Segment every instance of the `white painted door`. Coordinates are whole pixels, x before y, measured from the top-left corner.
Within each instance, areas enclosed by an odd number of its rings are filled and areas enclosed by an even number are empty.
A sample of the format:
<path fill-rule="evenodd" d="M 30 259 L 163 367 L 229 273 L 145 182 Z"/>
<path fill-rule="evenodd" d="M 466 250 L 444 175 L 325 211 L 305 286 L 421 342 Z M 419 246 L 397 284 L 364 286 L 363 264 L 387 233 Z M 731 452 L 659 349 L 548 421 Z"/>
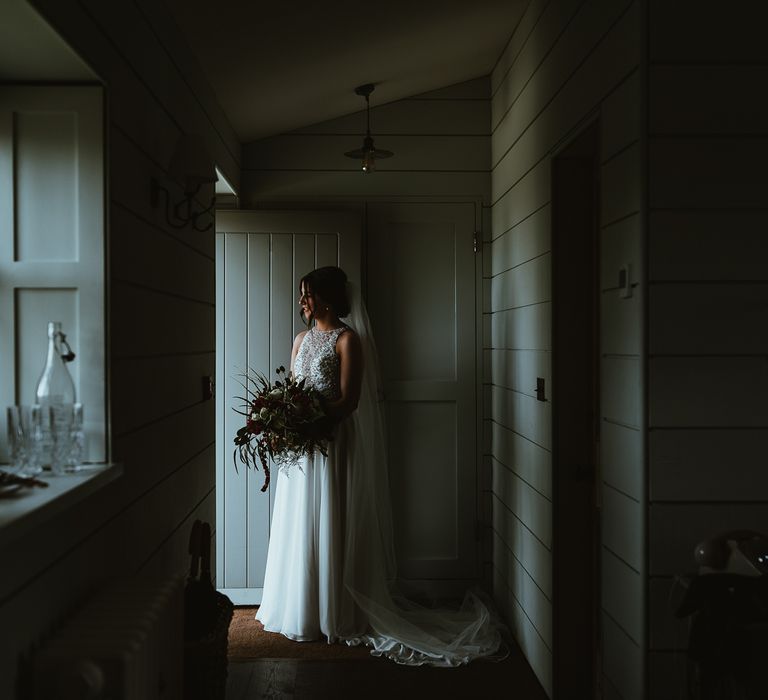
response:
<path fill-rule="evenodd" d="M 217 392 L 217 535 L 217 586 L 237 604 L 258 604 L 261 600 L 275 485 L 262 494 L 263 472 L 250 471 L 239 465 L 237 473 L 233 461 L 233 437 L 244 419 L 232 409 L 242 407 L 235 397 L 243 396 L 239 374 L 248 368 L 274 379 L 276 368 L 282 365 L 288 367 L 293 338 L 301 329 L 298 307 L 298 282 L 303 275 L 321 265 L 340 265 L 352 281 L 360 281 L 360 222 L 357 215 L 345 212 L 270 211 L 219 211 L 216 218 Z"/>
<path fill-rule="evenodd" d="M 477 398 L 476 262 L 473 248 L 475 205 L 471 203 L 381 203 L 368 205 L 368 230 L 367 285 L 369 309 L 380 353 L 388 413 L 390 480 L 400 578 L 424 581 L 428 580 L 471 579 L 477 575 L 476 537 L 477 507 Z"/>

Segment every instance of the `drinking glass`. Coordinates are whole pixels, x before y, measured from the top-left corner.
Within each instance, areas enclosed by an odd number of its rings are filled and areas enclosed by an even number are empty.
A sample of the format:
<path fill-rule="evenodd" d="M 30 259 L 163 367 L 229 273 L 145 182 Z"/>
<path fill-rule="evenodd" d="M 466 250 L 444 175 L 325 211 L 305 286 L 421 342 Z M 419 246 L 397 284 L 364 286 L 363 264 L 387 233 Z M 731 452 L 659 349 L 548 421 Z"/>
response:
<path fill-rule="evenodd" d="M 27 476 L 34 476 L 42 472 L 41 455 L 43 436 L 43 408 L 36 404 L 31 406 L 16 405 L 7 407 L 8 439 L 10 466 L 10 471 L 18 472 Z"/>

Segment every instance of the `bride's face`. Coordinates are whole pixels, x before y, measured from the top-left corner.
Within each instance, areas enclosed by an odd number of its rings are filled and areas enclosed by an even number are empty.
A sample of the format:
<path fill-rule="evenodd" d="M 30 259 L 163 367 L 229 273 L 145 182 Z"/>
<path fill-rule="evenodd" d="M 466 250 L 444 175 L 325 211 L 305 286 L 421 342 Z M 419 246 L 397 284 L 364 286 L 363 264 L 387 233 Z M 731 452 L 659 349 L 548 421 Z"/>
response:
<path fill-rule="evenodd" d="M 302 282 L 301 289 L 301 293 L 299 299 L 299 304 L 303 315 L 307 318 L 316 318 L 324 315 L 322 311 L 328 307 L 319 296 L 310 290 Z"/>
<path fill-rule="evenodd" d="M 302 315 L 306 318 L 312 318 L 314 314 L 315 301 L 311 291 L 310 292 L 302 281 L 300 292 L 299 303 Z"/>

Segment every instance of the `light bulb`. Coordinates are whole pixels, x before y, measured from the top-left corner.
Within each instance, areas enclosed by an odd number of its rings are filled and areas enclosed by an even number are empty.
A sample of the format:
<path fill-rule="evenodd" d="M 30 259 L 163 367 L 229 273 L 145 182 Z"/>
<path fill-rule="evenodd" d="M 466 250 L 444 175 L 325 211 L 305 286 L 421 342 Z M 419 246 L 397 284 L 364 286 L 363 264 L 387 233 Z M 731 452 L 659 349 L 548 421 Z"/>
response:
<path fill-rule="evenodd" d="M 367 173 L 375 171 L 375 158 L 373 150 L 367 150 L 364 154 L 362 162 L 362 169 L 364 173 Z"/>

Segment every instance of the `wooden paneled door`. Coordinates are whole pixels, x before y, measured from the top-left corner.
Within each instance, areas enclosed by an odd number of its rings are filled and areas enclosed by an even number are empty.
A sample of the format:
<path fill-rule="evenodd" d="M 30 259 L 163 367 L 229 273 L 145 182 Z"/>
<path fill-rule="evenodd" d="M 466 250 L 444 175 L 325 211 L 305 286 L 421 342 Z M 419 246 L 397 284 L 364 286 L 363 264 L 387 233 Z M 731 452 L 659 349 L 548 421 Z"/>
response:
<path fill-rule="evenodd" d="M 301 329 L 298 311 L 298 281 L 306 273 L 319 266 L 340 265 L 352 281 L 360 281 L 360 222 L 357 215 L 344 212 L 274 211 L 219 211 L 216 220 L 217 388 L 217 447 L 216 510 L 217 586 L 237 604 L 258 604 L 261 600 L 275 484 L 262 494 L 263 472 L 250 471 L 241 466 L 236 471 L 233 462 L 233 438 L 243 419 L 233 410 L 242 404 L 235 397 L 242 396 L 241 375 L 247 368 L 273 378 L 278 366 L 288 367 L 293 339 Z"/>
<path fill-rule="evenodd" d="M 476 259 L 473 240 L 476 227 L 476 204 L 465 203 L 377 203 L 368 205 L 366 266 L 368 305 L 379 350 L 386 397 L 389 442 L 390 480 L 400 578 L 412 581 L 414 590 L 434 594 L 450 591 L 449 581 L 473 580 L 478 574 L 476 533 L 477 513 L 477 322 Z"/>

